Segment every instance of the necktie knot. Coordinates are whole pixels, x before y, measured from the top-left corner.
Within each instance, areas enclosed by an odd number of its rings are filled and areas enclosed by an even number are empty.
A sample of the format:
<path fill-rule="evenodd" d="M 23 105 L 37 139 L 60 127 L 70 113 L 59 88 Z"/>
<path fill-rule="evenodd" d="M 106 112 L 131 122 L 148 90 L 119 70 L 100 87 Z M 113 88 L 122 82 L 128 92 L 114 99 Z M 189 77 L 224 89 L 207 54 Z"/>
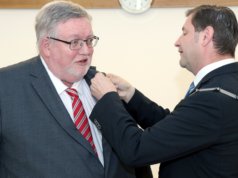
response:
<path fill-rule="evenodd" d="M 67 92 L 69 96 L 73 98 L 78 97 L 78 93 L 76 89 L 72 88 L 67 88 L 66 91 Z"/>
<path fill-rule="evenodd" d="M 186 98 L 189 94 L 191 94 L 194 89 L 195 89 L 195 85 L 193 81 L 190 85 L 188 90 L 186 94 Z"/>

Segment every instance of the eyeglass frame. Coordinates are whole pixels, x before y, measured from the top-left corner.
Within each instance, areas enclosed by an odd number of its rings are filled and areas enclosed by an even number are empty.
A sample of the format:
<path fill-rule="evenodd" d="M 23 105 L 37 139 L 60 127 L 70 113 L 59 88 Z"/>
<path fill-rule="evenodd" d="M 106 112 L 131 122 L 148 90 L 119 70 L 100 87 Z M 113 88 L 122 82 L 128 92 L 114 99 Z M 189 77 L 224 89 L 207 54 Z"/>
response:
<path fill-rule="evenodd" d="M 76 39 L 69 41 L 62 40 L 54 37 L 49 36 L 46 38 L 50 39 L 64 43 L 69 45 L 69 48 L 72 50 L 78 50 L 82 48 L 85 42 L 87 46 L 87 47 L 92 48 L 96 46 L 99 39 L 99 37 L 95 36 L 93 36 L 89 38 L 84 40 L 80 39 Z M 76 40 L 79 44 L 80 42 L 80 48 L 72 48 L 73 41 L 74 43 Z M 94 39 L 96 40 L 93 46 L 91 43 L 91 47 L 89 44 L 90 40 L 91 40 Z"/>

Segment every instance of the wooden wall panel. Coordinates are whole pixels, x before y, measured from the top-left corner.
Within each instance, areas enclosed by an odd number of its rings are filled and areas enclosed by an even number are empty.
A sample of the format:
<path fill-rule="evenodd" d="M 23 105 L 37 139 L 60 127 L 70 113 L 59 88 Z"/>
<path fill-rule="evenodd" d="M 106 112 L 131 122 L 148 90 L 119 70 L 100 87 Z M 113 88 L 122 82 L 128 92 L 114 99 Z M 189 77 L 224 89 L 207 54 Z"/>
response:
<path fill-rule="evenodd" d="M 227 6 L 238 6 L 238 0 L 154 0 L 152 5 L 154 6 L 152 7 L 188 7 L 192 6 L 191 7 L 203 4 L 213 4 Z"/>
<path fill-rule="evenodd" d="M 194 6 L 202 4 L 215 4 L 227 6 L 238 6 L 238 0 L 153 0 L 152 7 L 183 7 Z M 0 0 L 0 8 L 39 8 L 44 4 L 52 0 Z M 87 8 L 120 8 L 120 5 L 118 0 L 71 0 L 78 3 Z"/>

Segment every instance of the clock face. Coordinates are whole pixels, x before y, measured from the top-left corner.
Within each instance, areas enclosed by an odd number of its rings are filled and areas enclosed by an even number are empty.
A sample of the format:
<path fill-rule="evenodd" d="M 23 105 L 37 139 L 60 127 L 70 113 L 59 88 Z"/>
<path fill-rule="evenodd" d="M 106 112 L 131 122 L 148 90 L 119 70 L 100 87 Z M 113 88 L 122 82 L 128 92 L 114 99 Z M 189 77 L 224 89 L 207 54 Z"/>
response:
<path fill-rule="evenodd" d="M 133 13 L 140 13 L 144 12 L 150 8 L 151 6 L 152 0 L 119 0 L 120 3 L 123 9 L 128 12 Z"/>

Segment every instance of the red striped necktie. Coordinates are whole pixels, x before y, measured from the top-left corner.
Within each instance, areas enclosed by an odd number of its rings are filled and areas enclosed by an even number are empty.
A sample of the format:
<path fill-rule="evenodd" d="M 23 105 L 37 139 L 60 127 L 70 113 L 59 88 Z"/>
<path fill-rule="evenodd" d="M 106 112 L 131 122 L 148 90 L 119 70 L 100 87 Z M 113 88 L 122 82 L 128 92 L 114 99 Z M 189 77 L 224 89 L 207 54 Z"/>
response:
<path fill-rule="evenodd" d="M 93 139 L 90 128 L 88 121 L 88 119 L 85 112 L 81 101 L 79 98 L 78 94 L 76 90 L 72 88 L 68 88 L 66 91 L 71 98 L 72 100 L 72 104 L 74 119 L 74 123 L 79 132 L 83 135 L 85 139 L 89 142 L 93 149 L 96 154 L 97 154 L 96 149 L 94 144 Z"/>

